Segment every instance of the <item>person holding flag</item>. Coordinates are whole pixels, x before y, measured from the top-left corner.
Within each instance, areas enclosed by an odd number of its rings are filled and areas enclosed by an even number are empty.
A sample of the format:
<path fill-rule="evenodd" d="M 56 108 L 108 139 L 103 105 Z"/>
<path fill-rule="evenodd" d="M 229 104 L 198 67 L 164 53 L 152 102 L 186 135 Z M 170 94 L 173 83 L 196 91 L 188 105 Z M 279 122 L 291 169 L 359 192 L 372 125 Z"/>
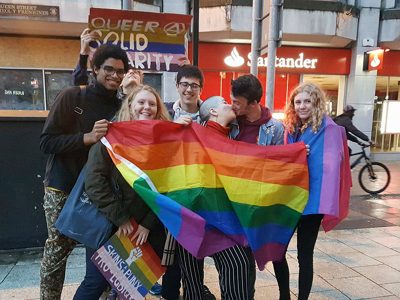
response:
<path fill-rule="evenodd" d="M 308 162 L 309 172 L 309 199 L 297 227 L 297 245 L 299 269 L 299 287 L 298 300 L 308 299 L 312 287 L 313 277 L 313 253 L 321 222 L 325 231 L 330 230 L 347 216 L 349 203 L 351 180 L 346 135 L 344 129 L 336 124 L 327 114 L 325 96 L 320 87 L 312 83 L 303 83 L 296 87 L 292 92 L 290 96 L 285 119 L 286 134 L 285 143 L 293 143 L 302 141 L 309 146 Z M 290 299 L 289 278 L 289 271 L 286 259 L 280 262 L 274 262 L 273 266 L 279 287 L 281 300 Z"/>

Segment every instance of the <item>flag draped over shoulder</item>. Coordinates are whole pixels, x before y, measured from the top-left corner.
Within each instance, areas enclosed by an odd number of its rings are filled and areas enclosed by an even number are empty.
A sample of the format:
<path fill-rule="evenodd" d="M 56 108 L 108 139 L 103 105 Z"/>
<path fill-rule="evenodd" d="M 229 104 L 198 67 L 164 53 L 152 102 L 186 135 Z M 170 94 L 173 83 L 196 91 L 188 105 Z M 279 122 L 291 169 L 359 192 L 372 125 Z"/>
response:
<path fill-rule="evenodd" d="M 333 122 L 331 118 L 325 116 L 322 122 L 321 127 L 316 133 L 312 132 L 311 127 L 306 128 L 298 139 L 293 135 L 288 134 L 288 142 L 302 141 L 310 146 L 310 152 L 308 160 L 310 179 L 310 191 L 309 200 L 303 214 L 324 214 L 322 225 L 325 231 L 331 230 L 347 216 L 349 207 L 350 189 L 352 180 L 351 176 L 346 134 L 344 128 Z"/>
<path fill-rule="evenodd" d="M 255 256 L 258 266 L 262 270 L 268 261 L 282 259 L 308 199 L 308 172 L 305 145 L 301 143 L 268 147 L 234 141 L 224 137 L 196 123 L 187 126 L 165 121 L 131 121 L 125 122 L 113 123 L 109 129 L 106 137 L 102 139 L 118 169 L 127 181 L 151 208 L 181 245 L 196 257 L 201 258 L 225 249 L 236 244 L 250 246 Z"/>

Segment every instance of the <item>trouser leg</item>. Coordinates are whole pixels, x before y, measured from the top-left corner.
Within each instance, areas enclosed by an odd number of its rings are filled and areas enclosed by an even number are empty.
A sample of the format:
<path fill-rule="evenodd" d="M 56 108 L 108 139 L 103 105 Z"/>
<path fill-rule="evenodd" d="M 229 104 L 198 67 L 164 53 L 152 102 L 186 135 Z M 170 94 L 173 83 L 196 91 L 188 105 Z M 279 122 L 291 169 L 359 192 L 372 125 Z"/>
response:
<path fill-rule="evenodd" d="M 183 288 L 183 296 L 184 300 L 201 300 L 203 297 L 204 270 L 204 260 L 198 260 L 185 249 L 180 245 L 178 243 L 179 264 L 181 269 Z"/>
<path fill-rule="evenodd" d="M 312 287 L 313 279 L 313 257 L 315 244 L 318 236 L 319 229 L 323 215 L 317 214 L 313 215 L 308 215 L 302 216 L 299 224 L 297 230 L 297 248 L 298 252 L 299 272 L 299 291 L 298 300 L 304 300 L 308 299 Z"/>
<path fill-rule="evenodd" d="M 247 300 L 251 290 L 255 287 L 250 285 L 250 264 L 249 258 L 244 247 L 236 245 L 213 255 L 212 257 L 214 260 L 216 268 L 219 274 L 219 278 L 221 293 L 221 300 Z"/>
<path fill-rule="evenodd" d="M 166 270 L 166 272 L 162 277 L 162 294 L 161 292 L 162 297 L 168 300 L 176 300 L 179 298 L 181 282 L 181 270 L 179 264 L 177 254 L 172 265 L 168 266 Z"/>
<path fill-rule="evenodd" d="M 60 299 L 64 282 L 67 258 L 77 243 L 73 240 L 59 233 L 54 226 L 67 198 L 67 194 L 59 191 L 46 190 L 44 197 L 44 209 L 46 218 L 48 233 L 48 237 L 45 243 L 40 273 L 40 300 L 55 300 Z"/>
<path fill-rule="evenodd" d="M 255 291 L 256 273 L 256 269 L 255 260 L 252 251 L 250 247 L 244 247 L 244 250 L 247 256 L 249 264 L 249 279 L 248 288 L 249 286 L 248 293 L 248 298 L 249 300 L 253 300 L 254 299 Z"/>
<path fill-rule="evenodd" d="M 279 262 L 273 262 L 273 265 L 276 278 L 278 283 L 280 295 L 279 300 L 290 300 L 289 270 L 288 265 L 286 258 L 283 258 L 285 259 Z"/>
<path fill-rule="evenodd" d="M 78 288 L 73 299 L 74 300 L 98 300 L 101 295 L 107 287 L 108 283 L 94 263 L 91 260 L 91 258 L 96 251 L 97 250 L 86 247 L 86 273 L 84 279 Z"/>

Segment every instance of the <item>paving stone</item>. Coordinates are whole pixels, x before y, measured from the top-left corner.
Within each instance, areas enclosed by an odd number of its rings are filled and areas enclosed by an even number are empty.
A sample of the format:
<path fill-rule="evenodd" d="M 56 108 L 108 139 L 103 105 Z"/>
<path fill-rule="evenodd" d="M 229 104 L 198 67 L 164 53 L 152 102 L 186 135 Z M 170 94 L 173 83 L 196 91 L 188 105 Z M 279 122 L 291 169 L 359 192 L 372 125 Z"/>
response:
<path fill-rule="evenodd" d="M 345 253 L 331 254 L 331 257 L 335 259 L 337 261 L 349 267 L 367 266 L 383 264 L 381 262 L 363 254 L 364 253 L 358 252 L 352 252 L 350 253 Z"/>
<path fill-rule="evenodd" d="M 395 283 L 384 284 L 381 286 L 391 292 L 398 297 L 400 297 L 400 282 Z"/>
<path fill-rule="evenodd" d="M 382 297 L 387 296 L 392 296 L 392 293 L 381 287 L 372 281 L 364 277 L 360 276 L 359 277 L 343 278 L 337 278 L 327 281 L 333 286 L 344 294 L 351 299 L 365 299 Z"/>
<path fill-rule="evenodd" d="M 352 268 L 356 271 L 378 284 L 391 283 L 400 283 L 400 272 L 386 265 L 382 264 L 383 265 L 373 266 L 358 267 Z"/>
<path fill-rule="evenodd" d="M 385 264 L 399 271 L 400 271 L 400 253 L 399 255 L 395 255 L 384 257 L 377 257 L 376 259 Z"/>
<path fill-rule="evenodd" d="M 40 264 L 43 256 L 43 251 L 33 250 L 35 251 L 31 251 L 23 252 L 19 258 L 17 264 L 15 265 L 19 265 L 36 264 Z"/>
<path fill-rule="evenodd" d="M 327 291 L 311 292 L 310 296 L 309 297 L 310 300 L 346 300 L 350 299 L 339 291 L 337 290 L 329 290 Z"/>
<path fill-rule="evenodd" d="M 323 262 L 325 263 L 314 263 L 314 273 L 317 274 L 329 282 L 330 279 L 337 278 L 343 278 L 354 277 L 359 276 L 359 274 L 348 267 L 338 262 L 327 262 L 329 263 Z"/>
<path fill-rule="evenodd" d="M 85 267 L 86 265 L 86 259 L 84 254 L 79 254 L 73 253 L 68 257 L 67 264 L 67 269 L 72 268 Z"/>
<path fill-rule="evenodd" d="M 21 253 L 17 252 L 18 253 L 0 252 L 0 265 L 10 265 L 15 264 L 18 262 L 19 258 L 21 255 Z"/>
<path fill-rule="evenodd" d="M 14 289 L 0 290 L 0 300 L 7 300 L 11 299 L 20 300 L 34 300 L 39 299 L 40 296 L 38 287 L 33 287 L 29 288 L 22 288 Z M 69 300 L 72 299 L 71 297 Z"/>
<path fill-rule="evenodd" d="M 257 271 L 256 274 L 256 287 L 269 286 L 277 285 L 277 282 L 275 276 L 268 271 L 266 270 L 262 271 Z"/>
<path fill-rule="evenodd" d="M 347 245 L 370 257 L 378 257 L 396 255 L 396 251 L 382 245 L 371 240 L 365 239 L 360 239 L 354 238 L 356 239 L 344 241 Z"/>
<path fill-rule="evenodd" d="M 334 290 L 335 288 L 331 285 L 325 280 L 321 277 L 315 274 L 314 275 L 313 281 L 313 285 L 311 291 L 312 292 L 317 292 Z M 296 276 L 291 276 L 290 284 L 290 288 L 293 293 L 297 295 L 298 293 L 298 277 Z"/>
<path fill-rule="evenodd" d="M 2 289 L 17 289 L 31 287 L 35 287 L 39 286 L 40 278 L 39 280 L 40 264 L 29 264 L 27 265 L 18 265 L 14 266 L 10 273 L 1 284 L 0 287 Z"/>
<path fill-rule="evenodd" d="M 345 253 L 354 252 L 355 250 L 347 245 L 335 239 L 318 239 L 315 247 L 321 251 L 327 254 L 341 253 Z"/>
<path fill-rule="evenodd" d="M 0 288 L 1 290 L 2 283 L 6 277 L 10 272 L 14 266 L 15 265 L 0 265 Z"/>
<path fill-rule="evenodd" d="M 65 280 L 65 284 L 80 284 L 82 281 L 85 275 L 86 267 L 84 266 L 85 267 L 68 268 L 66 271 Z"/>
<path fill-rule="evenodd" d="M 384 237 L 376 237 L 370 238 L 374 241 L 384 246 L 392 248 L 395 247 L 400 247 L 400 238 L 395 236 L 388 236 Z"/>

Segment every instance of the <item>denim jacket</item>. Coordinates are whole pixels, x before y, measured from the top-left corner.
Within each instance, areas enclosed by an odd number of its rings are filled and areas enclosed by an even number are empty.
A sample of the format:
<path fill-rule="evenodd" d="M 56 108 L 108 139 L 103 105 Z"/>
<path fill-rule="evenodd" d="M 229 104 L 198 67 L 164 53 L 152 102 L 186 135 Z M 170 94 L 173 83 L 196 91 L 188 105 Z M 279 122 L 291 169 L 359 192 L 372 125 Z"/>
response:
<path fill-rule="evenodd" d="M 284 128 L 283 124 L 279 121 L 273 118 L 271 118 L 268 122 L 260 126 L 259 132 L 258 143 L 256 144 L 265 146 L 272 145 L 282 145 L 284 142 Z M 239 133 L 239 128 L 238 124 L 233 124 L 231 127 L 230 136 L 233 140 L 237 137 Z"/>

